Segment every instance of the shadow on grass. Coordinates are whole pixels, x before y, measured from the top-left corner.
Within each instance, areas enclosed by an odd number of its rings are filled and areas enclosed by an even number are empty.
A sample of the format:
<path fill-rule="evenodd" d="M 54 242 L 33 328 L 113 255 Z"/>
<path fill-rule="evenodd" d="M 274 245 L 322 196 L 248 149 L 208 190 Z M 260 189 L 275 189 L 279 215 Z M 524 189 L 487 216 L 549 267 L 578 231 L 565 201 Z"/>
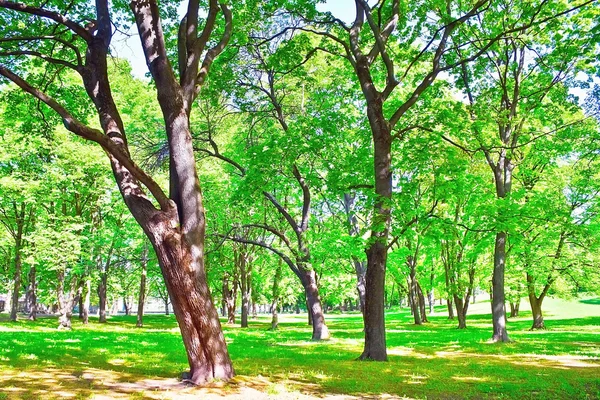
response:
<path fill-rule="evenodd" d="M 509 320 L 509 332 L 514 342 L 507 344 L 488 344 L 491 333 L 489 315 L 469 317 L 467 330 L 456 330 L 456 322 L 441 316 L 432 316 L 429 323 L 418 327 L 413 324 L 408 311 L 400 310 L 387 314 L 389 363 L 353 361 L 362 352 L 363 334 L 360 314 L 327 316 L 333 339 L 326 342 L 310 342 L 310 329 L 302 315 L 282 316 L 279 331 L 267 331 L 271 321 L 266 315 L 250 322 L 250 327 L 223 326 L 238 376 L 232 384 L 216 389 L 220 393 L 237 393 L 250 387 L 264 396 L 278 383 L 288 391 L 313 395 L 342 394 L 373 397 L 383 393 L 422 398 L 496 398 L 501 393 L 504 398 L 597 398 L 600 394 L 600 337 L 597 333 L 600 317 L 552 320 L 548 331 L 529 331 L 530 319 Z M 135 316 L 112 317 L 107 324 L 91 323 L 85 326 L 75 319 L 73 332 L 56 331 L 56 318 L 43 319 L 37 322 L 0 323 L 0 367 L 2 371 L 0 392 L 16 398 L 59 397 L 60 389 L 82 398 L 106 392 L 109 397 L 132 396 L 142 398 L 162 385 L 184 397 L 188 393 L 179 387 L 176 379 L 188 366 L 175 318 L 149 314 L 145 319 L 145 328 L 135 328 Z"/>

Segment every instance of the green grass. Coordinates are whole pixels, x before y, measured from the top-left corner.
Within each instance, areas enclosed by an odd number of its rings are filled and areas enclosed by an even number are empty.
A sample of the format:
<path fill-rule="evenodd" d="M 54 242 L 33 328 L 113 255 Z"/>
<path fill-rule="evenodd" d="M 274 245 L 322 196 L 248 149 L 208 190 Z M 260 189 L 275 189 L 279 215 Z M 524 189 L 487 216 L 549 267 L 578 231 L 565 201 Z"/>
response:
<path fill-rule="evenodd" d="M 266 396 L 278 397 L 282 390 L 289 394 L 300 393 L 318 396 L 345 394 L 360 397 L 387 394 L 412 398 L 443 399 L 474 399 L 487 398 L 510 399 L 600 399 L 600 298 L 568 302 L 550 299 L 545 302 L 547 331 L 530 331 L 531 313 L 524 311 L 517 319 L 509 319 L 508 328 L 513 343 L 494 344 L 487 342 L 491 334 L 489 303 L 478 303 L 472 306 L 467 330 L 455 330 L 456 321 L 446 319 L 444 307 L 437 306 L 430 323 L 415 327 L 407 310 L 392 310 L 387 315 L 387 334 L 389 361 L 384 363 L 354 361 L 362 349 L 362 319 L 358 314 L 328 315 L 326 319 L 333 336 L 331 341 L 319 343 L 311 342 L 305 315 L 283 315 L 279 331 L 268 331 L 270 319 L 266 315 L 252 321 L 248 329 L 224 326 L 229 348 L 238 376 L 232 383 L 219 386 L 219 394 L 238 393 L 241 387 L 252 387 Z M 145 316 L 145 328 L 135 328 L 135 317 L 112 317 L 104 326 L 93 322 L 85 327 L 74 319 L 74 331 L 56 331 L 57 319 L 47 318 L 34 323 L 27 321 L 0 322 L 0 398 L 54 398 L 68 395 L 78 399 L 103 395 L 109 397 L 150 398 L 158 386 L 126 386 L 150 378 L 159 382 L 178 376 L 187 368 L 186 358 L 174 318 L 161 315 Z"/>

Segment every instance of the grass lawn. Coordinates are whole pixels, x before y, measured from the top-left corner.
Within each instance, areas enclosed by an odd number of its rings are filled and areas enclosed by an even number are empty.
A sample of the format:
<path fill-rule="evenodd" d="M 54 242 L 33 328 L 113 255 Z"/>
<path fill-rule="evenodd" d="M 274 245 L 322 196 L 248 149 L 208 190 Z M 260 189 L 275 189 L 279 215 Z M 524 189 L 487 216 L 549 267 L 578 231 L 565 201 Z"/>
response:
<path fill-rule="evenodd" d="M 224 395 L 233 398 L 344 398 L 348 397 L 442 399 L 600 399 L 600 299 L 566 301 L 547 298 L 545 302 L 547 331 L 530 332 L 531 314 L 525 311 L 517 319 L 509 319 L 508 328 L 513 342 L 508 344 L 487 343 L 491 333 L 489 302 L 473 304 L 467 330 L 455 330 L 456 321 L 446 320 L 444 307 L 437 306 L 430 323 L 415 327 L 407 310 L 393 310 L 387 314 L 388 363 L 353 361 L 362 351 L 362 319 L 358 314 L 327 315 L 326 319 L 332 333 L 332 340 L 320 343 L 311 342 L 305 315 L 282 315 L 279 332 L 267 331 L 270 316 L 259 316 L 248 329 L 225 326 L 225 332 L 238 377 L 229 383 L 216 383 L 209 388 L 183 387 L 176 379 L 188 366 L 175 318 L 161 315 L 146 315 L 144 329 L 135 328 L 135 317 L 111 317 L 108 324 L 100 325 L 93 319 L 87 327 L 74 320 L 74 330 L 69 332 L 55 330 L 57 319 L 48 318 L 38 321 L 0 322 L 0 399 L 27 398 L 134 398 L 217 398 Z M 529 308 L 524 300 L 522 308 Z"/>

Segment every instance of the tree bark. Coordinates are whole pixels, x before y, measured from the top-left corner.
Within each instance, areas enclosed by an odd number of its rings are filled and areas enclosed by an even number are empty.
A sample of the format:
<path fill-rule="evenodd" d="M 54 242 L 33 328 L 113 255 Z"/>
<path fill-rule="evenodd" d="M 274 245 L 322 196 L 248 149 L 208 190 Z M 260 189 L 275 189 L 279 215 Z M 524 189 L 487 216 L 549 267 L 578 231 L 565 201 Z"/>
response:
<path fill-rule="evenodd" d="M 37 284 L 36 267 L 31 265 L 28 277 L 29 283 L 28 287 L 27 296 L 27 302 L 29 314 L 29 320 L 35 321 L 37 318 Z"/>
<path fill-rule="evenodd" d="M 506 342 L 510 341 L 508 335 L 506 327 L 505 293 L 504 288 L 505 259 L 506 255 L 506 240 L 507 236 L 505 232 L 498 232 L 496 235 L 494 257 L 494 267 L 492 281 L 492 309 L 493 331 L 492 341 L 497 342 Z"/>
<path fill-rule="evenodd" d="M 97 292 L 99 300 L 99 307 L 98 311 L 99 315 L 99 323 L 107 323 L 107 313 L 106 309 L 107 303 L 107 274 L 103 273 L 100 278 L 101 278 L 97 288 Z"/>
<path fill-rule="evenodd" d="M 278 330 L 278 306 L 280 294 L 279 283 L 282 277 L 282 264 L 281 260 L 279 260 L 275 274 L 273 284 L 272 291 L 273 301 L 271 307 L 272 317 L 270 330 Z"/>
<path fill-rule="evenodd" d="M 17 321 L 18 315 L 19 298 L 20 296 L 22 273 L 22 257 L 21 252 L 23 244 L 23 236 L 25 221 L 25 211 L 26 205 L 22 202 L 19 208 L 13 202 L 15 211 L 15 216 L 17 228 L 14 234 L 15 246 L 15 257 L 14 264 L 15 268 L 14 277 L 14 288 L 13 286 L 10 314 L 10 320 L 14 322 Z"/>
<path fill-rule="evenodd" d="M 421 287 L 418 281 L 416 282 L 417 296 L 418 294 L 419 309 L 421 316 L 421 321 L 424 323 L 430 322 L 427 319 L 426 313 L 426 309 L 425 298 Z"/>
<path fill-rule="evenodd" d="M 510 316 L 512 318 L 514 318 L 519 316 L 520 300 L 519 300 L 515 302 L 510 302 L 510 311 L 511 309 Z"/>
<path fill-rule="evenodd" d="M 305 290 L 308 312 L 312 319 L 312 340 L 317 341 L 330 339 L 330 334 L 327 326 L 325 323 L 324 315 L 322 306 L 318 291 L 315 272 L 303 266 L 300 269 L 302 283 Z"/>
<path fill-rule="evenodd" d="M 138 300 L 137 318 L 136 327 L 143 327 L 144 306 L 146 298 L 146 287 L 147 273 L 148 255 L 148 251 L 149 251 L 147 242 L 145 240 L 141 260 L 141 272 L 139 293 Z"/>
<path fill-rule="evenodd" d="M 91 277 L 86 277 L 83 289 L 82 315 L 82 324 L 89 324 L 89 309 L 90 305 L 91 283 Z"/>

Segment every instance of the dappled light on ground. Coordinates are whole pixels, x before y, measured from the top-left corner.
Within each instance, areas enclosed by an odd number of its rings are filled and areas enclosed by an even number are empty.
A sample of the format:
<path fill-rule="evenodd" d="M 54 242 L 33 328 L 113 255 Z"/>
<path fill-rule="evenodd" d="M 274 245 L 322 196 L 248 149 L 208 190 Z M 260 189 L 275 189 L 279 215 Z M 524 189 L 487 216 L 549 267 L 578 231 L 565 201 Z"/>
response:
<path fill-rule="evenodd" d="M 428 324 L 415 327 L 407 310 L 395 310 L 387 315 L 389 329 L 387 336 L 389 362 L 355 362 L 362 349 L 363 337 L 359 314 L 327 315 L 333 339 L 321 342 L 312 342 L 305 315 L 281 315 L 279 331 L 267 331 L 270 323 L 269 315 L 251 319 L 249 329 L 226 325 L 225 333 L 238 376 L 229 383 L 217 382 L 207 388 L 188 387 L 178 379 L 188 366 L 174 318 L 157 315 L 147 316 L 147 328 L 135 329 L 135 317 L 112 317 L 107 324 L 92 323 L 85 326 L 74 320 L 74 331 L 56 331 L 56 318 L 43 319 L 35 323 L 25 321 L 0 323 L 0 335 L 3 345 L 0 349 L 0 399 L 89 398 L 175 399 L 198 398 L 280 399 L 339 398 L 496 398 L 500 392 L 504 398 L 521 399 L 524 387 L 534 394 L 532 398 L 558 398 L 581 399 L 600 398 L 600 306 L 580 303 L 596 313 L 573 317 L 549 313 L 548 331 L 529 331 L 531 314 L 509 320 L 508 327 L 513 342 L 506 344 L 489 343 L 490 331 L 489 314 L 474 314 L 468 320 L 468 330 L 456 330 L 456 321 L 448 321 L 443 307 L 437 307 Z M 488 312 L 490 304 L 481 304 L 481 311 Z"/>

